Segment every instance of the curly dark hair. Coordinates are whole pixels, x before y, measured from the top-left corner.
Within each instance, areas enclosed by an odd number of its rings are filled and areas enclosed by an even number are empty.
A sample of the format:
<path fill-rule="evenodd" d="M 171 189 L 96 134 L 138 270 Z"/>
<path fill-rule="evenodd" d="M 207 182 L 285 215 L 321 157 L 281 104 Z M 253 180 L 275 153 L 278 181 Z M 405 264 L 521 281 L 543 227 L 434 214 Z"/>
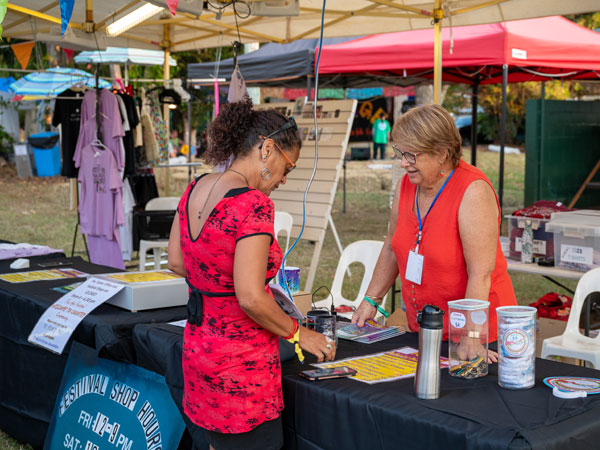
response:
<path fill-rule="evenodd" d="M 226 161 L 232 154 L 235 158 L 248 154 L 251 150 L 260 140 L 260 136 L 267 136 L 288 122 L 288 118 L 274 109 L 268 109 L 254 110 L 251 99 L 247 96 L 241 101 L 223 105 L 218 115 L 211 123 L 208 128 L 208 147 L 203 156 L 206 163 L 211 164 L 216 164 Z M 302 142 L 297 131 L 290 128 L 272 137 L 283 150 L 288 151 L 301 147 Z"/>

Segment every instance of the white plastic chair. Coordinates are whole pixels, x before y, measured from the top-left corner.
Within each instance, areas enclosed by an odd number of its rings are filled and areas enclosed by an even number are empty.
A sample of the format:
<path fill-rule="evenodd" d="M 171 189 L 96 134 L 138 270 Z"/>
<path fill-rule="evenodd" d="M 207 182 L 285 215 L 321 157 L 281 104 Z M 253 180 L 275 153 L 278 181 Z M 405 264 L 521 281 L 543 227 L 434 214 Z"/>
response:
<path fill-rule="evenodd" d="M 334 306 L 340 306 L 344 305 L 358 307 L 364 296 L 373 274 L 375 266 L 383 245 L 383 241 L 365 240 L 361 240 L 348 245 L 343 251 L 338 263 L 331 289 L 331 293 L 333 297 Z M 362 263 L 365 269 L 361 284 L 356 297 L 354 300 L 346 299 L 342 294 L 342 286 L 347 268 L 353 263 Z M 315 302 L 316 307 L 329 309 L 331 305 L 331 297 Z M 338 313 L 339 316 L 351 318 L 353 313 Z M 375 320 L 380 320 L 383 316 L 378 311 Z M 382 302 L 382 307 L 385 308 L 387 293 Z"/>
<path fill-rule="evenodd" d="M 140 240 L 139 247 L 139 270 L 144 272 L 146 263 L 146 252 L 152 248 L 155 271 L 161 269 L 161 250 L 168 247 L 168 239 L 166 240 Z M 147 202 L 145 209 L 146 211 L 157 210 L 176 210 L 180 199 L 177 197 L 158 197 Z"/>
<path fill-rule="evenodd" d="M 293 223 L 293 219 L 292 215 L 286 212 L 280 211 L 275 211 L 274 224 L 274 230 L 275 238 L 279 241 L 278 235 L 281 231 L 285 231 L 286 235 L 286 244 L 284 254 L 288 251 L 289 244 Z"/>
<path fill-rule="evenodd" d="M 579 327 L 581 312 L 583 308 L 586 297 L 591 293 L 600 291 L 600 268 L 596 268 L 585 273 L 578 283 L 572 305 L 566 328 L 562 335 L 544 339 L 542 348 L 541 357 L 546 359 L 549 356 L 561 356 L 584 360 L 589 362 L 593 365 L 595 369 L 600 369 L 600 334 L 594 338 L 584 336 L 580 331 Z"/>

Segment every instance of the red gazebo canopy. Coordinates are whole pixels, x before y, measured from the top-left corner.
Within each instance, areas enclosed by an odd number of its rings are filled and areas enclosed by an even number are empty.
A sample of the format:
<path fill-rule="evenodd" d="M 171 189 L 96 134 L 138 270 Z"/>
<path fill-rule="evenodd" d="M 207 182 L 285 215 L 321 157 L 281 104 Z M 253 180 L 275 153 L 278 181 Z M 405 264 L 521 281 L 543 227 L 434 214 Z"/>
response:
<path fill-rule="evenodd" d="M 508 82 L 539 81 L 551 79 L 600 79 L 600 34 L 576 24 L 560 16 L 549 17 L 443 29 L 443 51 L 442 60 L 444 81 L 472 84 L 477 80 L 482 84 L 502 83 L 502 64 L 509 65 Z M 417 76 L 431 79 L 433 74 L 434 30 L 428 29 L 368 36 L 344 43 L 323 46 L 319 70 L 320 74 L 338 74 L 351 76 L 359 73 L 387 77 L 393 76 L 404 77 Z"/>

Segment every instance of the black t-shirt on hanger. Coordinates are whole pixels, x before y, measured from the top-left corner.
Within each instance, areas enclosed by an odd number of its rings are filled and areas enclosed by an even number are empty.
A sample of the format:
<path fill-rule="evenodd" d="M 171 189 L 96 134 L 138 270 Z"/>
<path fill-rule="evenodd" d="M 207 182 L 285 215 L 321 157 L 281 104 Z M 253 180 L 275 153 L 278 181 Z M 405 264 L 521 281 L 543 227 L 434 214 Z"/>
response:
<path fill-rule="evenodd" d="M 133 131 L 135 127 L 139 124 L 139 118 L 136 112 L 134 98 L 126 94 L 121 93 L 117 94 L 123 99 L 127 113 L 130 130 L 125 132 L 123 140 L 125 152 L 125 175 L 132 175 L 136 173 L 136 167 Z"/>
<path fill-rule="evenodd" d="M 78 92 L 68 89 L 58 96 L 55 103 L 52 125 L 56 127 L 61 124 L 61 142 L 62 164 L 61 175 L 71 178 L 76 178 L 78 174 L 78 170 L 75 166 L 73 159 L 80 129 L 81 113 L 81 108 L 84 92 Z M 73 97 L 80 97 L 79 101 Z"/>

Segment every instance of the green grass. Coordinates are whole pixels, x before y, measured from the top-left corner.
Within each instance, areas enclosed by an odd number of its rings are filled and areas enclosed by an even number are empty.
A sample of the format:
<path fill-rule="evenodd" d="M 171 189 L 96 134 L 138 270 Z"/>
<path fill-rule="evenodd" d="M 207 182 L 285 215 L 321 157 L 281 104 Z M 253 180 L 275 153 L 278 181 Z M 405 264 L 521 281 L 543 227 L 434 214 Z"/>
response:
<path fill-rule="evenodd" d="M 69 184 L 63 178 L 19 180 L 13 168 L 0 168 L 0 190 L 2 197 L 0 204 L 0 238 L 13 241 L 49 245 L 55 248 L 63 248 L 69 256 L 77 216 L 75 211 L 69 209 Z M 348 166 L 346 214 L 342 213 L 342 182 L 340 181 L 333 208 L 332 216 L 343 246 L 362 239 L 384 240 L 389 218 L 389 192 L 391 188 L 391 171 L 375 171 L 367 168 L 368 162 L 349 161 Z M 524 187 L 524 155 L 506 155 L 505 170 L 504 215 L 523 207 Z M 510 273 L 519 304 L 529 304 L 546 293 L 560 289 L 540 276 Z M 328 229 L 325 239 L 313 287 L 331 286 L 339 256 L 332 232 Z M 308 272 L 314 248 L 313 244 L 302 240 L 290 255 L 286 264 L 300 266 L 304 281 Z M 488 176 L 497 188 L 499 154 L 480 150 L 478 154 L 478 165 Z M 363 275 L 361 267 L 351 267 L 352 275 L 344 286 L 344 294 L 349 298 L 354 298 Z M 16 450 L 26 448 L 10 438 L 0 431 L 0 449 Z M 575 281 L 560 279 L 562 283 L 574 289 L 576 285 Z M 82 239 L 79 234 L 77 251 L 83 251 Z M 137 261 L 132 261 L 128 266 L 137 268 Z M 505 222 L 502 234 L 507 234 Z M 177 195 L 175 190 L 169 195 Z M 318 300 L 326 296 L 319 295 Z"/>
<path fill-rule="evenodd" d="M 29 450 L 33 447 L 27 444 L 22 444 L 17 441 L 13 439 L 7 434 L 0 430 L 0 450 Z"/>

